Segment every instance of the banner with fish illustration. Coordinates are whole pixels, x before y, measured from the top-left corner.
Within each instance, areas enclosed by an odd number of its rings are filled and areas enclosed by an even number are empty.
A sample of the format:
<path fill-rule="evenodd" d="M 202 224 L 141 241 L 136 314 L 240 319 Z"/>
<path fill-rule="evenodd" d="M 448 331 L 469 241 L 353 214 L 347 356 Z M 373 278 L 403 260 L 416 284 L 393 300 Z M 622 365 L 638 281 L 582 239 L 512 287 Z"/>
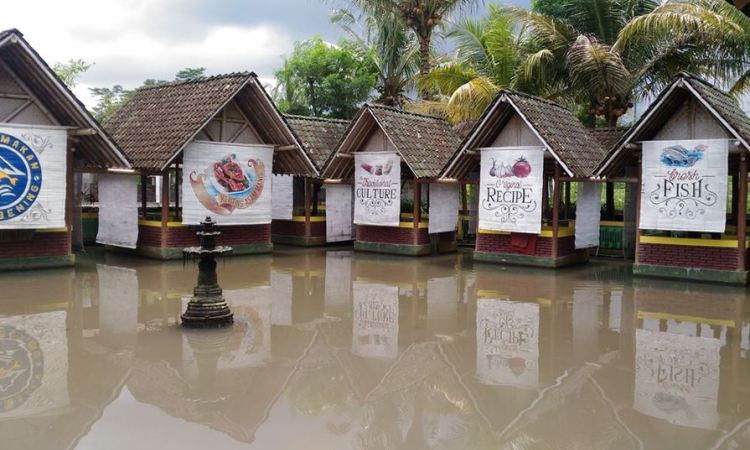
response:
<path fill-rule="evenodd" d="M 429 185 L 429 219 L 428 230 L 429 234 L 448 232 L 452 232 L 456 230 L 458 221 L 459 203 L 459 184 L 447 184 L 433 183 Z"/>
<path fill-rule="evenodd" d="M 720 378 L 720 349 L 722 344 L 719 339 L 684 335 L 641 329 L 636 329 L 634 409 L 643 414 L 668 421 L 676 425 L 714 430 L 719 421 L 718 401 Z"/>
<path fill-rule="evenodd" d="M 66 226 L 67 149 L 67 130 L 61 127 L 0 125 L 0 229 L 35 229 L 62 228 Z"/>
<path fill-rule="evenodd" d="M 183 158 L 183 224 L 197 225 L 207 216 L 211 216 L 219 225 L 267 224 L 271 222 L 272 176 L 273 147 L 262 145 L 245 145 L 197 141 L 186 146 Z"/>
<path fill-rule="evenodd" d="M 399 288 L 394 286 L 356 281 L 353 284 L 353 318 L 352 353 L 358 356 L 383 359 L 392 359 L 398 357 L 399 303 Z"/>
<path fill-rule="evenodd" d="M 728 140 L 715 140 L 649 141 L 643 143 L 640 219 L 639 228 L 644 229 L 724 233 L 726 224 L 727 186 L 728 178 Z"/>
<path fill-rule="evenodd" d="M 0 318 L 0 420 L 38 415 L 53 414 L 64 410 L 70 403 L 68 389 L 68 349 L 66 327 L 66 311 L 58 311 L 37 314 L 13 316 Z"/>
<path fill-rule="evenodd" d="M 133 175 L 106 175 L 99 175 L 98 182 L 99 210 L 96 243 L 126 248 L 136 248 L 138 236 L 138 186 L 137 177 Z"/>
<path fill-rule="evenodd" d="M 401 175 L 400 158 L 396 152 L 364 152 L 355 154 L 355 189 L 354 223 L 358 225 L 370 225 L 398 227 L 400 220 Z"/>
<path fill-rule="evenodd" d="M 479 207 L 479 228 L 488 230 L 538 234 L 541 230 L 544 148 L 526 147 L 524 148 L 489 148 L 481 150 L 481 163 Z"/>
<path fill-rule="evenodd" d="M 532 388 L 536 388 L 539 383 L 539 304 L 490 299 L 477 299 L 476 330 L 477 348 L 476 365 L 476 374 L 480 383 L 488 385 L 503 385 Z"/>

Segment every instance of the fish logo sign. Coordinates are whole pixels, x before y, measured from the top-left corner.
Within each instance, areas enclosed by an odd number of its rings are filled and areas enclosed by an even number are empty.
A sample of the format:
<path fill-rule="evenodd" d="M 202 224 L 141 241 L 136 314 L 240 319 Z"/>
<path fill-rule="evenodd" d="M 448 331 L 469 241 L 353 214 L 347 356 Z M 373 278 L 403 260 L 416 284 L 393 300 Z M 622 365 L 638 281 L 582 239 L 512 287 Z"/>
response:
<path fill-rule="evenodd" d="M 12 326 L 0 326 L 0 414 L 13 410 L 24 404 L 31 394 L 41 386 L 44 372 L 44 358 L 38 341 L 24 331 Z"/>
<path fill-rule="evenodd" d="M 42 168 L 38 156 L 34 150 L 23 141 L 9 134 L 0 133 L 0 221 L 7 221 L 22 215 L 33 205 L 38 198 L 42 187 Z"/>

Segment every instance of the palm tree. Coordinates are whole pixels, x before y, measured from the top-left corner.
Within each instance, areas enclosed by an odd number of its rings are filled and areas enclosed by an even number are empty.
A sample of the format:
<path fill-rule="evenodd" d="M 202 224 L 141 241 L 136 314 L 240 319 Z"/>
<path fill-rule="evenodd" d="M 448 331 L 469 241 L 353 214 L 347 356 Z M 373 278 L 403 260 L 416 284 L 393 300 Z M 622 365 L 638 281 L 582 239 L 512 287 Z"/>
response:
<path fill-rule="evenodd" d="M 478 0 L 349 0 L 354 6 L 373 17 L 379 17 L 385 14 L 395 14 L 403 20 L 407 27 L 413 31 L 417 37 L 419 45 L 420 63 L 420 74 L 428 74 L 432 68 L 431 55 L 433 32 L 442 22 L 444 18 L 464 8 L 471 7 L 478 3 Z M 423 90 L 421 94 L 424 99 L 429 99 L 430 91 Z"/>
<path fill-rule="evenodd" d="M 365 13 L 362 17 L 358 18 L 348 9 L 339 9 L 332 12 L 331 21 L 341 27 L 360 48 L 364 53 L 369 55 L 378 73 L 377 91 L 379 95 L 373 102 L 395 107 L 402 107 L 407 99 L 405 93 L 414 87 L 414 78 L 419 69 L 419 50 L 414 33 L 405 27 L 404 23 L 394 14 L 387 14 L 376 17 Z M 359 24 L 362 31 L 358 32 L 355 27 Z"/>

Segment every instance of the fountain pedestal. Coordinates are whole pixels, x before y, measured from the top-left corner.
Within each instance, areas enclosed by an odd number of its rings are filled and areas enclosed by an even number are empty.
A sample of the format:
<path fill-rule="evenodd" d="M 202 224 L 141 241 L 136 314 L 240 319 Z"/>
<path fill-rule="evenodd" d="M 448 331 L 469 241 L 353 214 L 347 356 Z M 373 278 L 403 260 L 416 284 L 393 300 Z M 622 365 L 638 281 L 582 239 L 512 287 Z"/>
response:
<path fill-rule="evenodd" d="M 226 301 L 223 297 L 222 290 L 218 283 L 216 268 L 216 257 L 224 255 L 232 251 L 232 247 L 224 246 L 216 246 L 216 237 L 222 234 L 213 227 L 217 224 L 208 216 L 205 221 L 201 222 L 202 230 L 196 233 L 200 238 L 202 244 L 198 247 L 190 247 L 183 249 L 184 257 L 189 258 L 199 258 L 199 270 L 197 286 L 194 288 L 193 295 L 182 318 L 182 325 L 188 327 L 221 327 L 233 323 L 233 315 Z"/>

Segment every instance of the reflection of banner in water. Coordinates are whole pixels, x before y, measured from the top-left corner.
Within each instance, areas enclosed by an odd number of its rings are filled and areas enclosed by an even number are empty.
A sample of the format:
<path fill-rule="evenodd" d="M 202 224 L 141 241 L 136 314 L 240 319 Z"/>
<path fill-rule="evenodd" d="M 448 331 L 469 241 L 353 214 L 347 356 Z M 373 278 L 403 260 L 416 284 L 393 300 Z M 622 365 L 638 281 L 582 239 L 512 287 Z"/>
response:
<path fill-rule="evenodd" d="M 445 184 L 433 183 L 429 185 L 429 218 L 428 231 L 430 234 L 455 231 L 457 226 L 459 206 L 459 184 Z"/>
<path fill-rule="evenodd" d="M 292 220 L 293 216 L 293 185 L 294 177 L 287 175 L 273 175 L 272 190 L 272 220 Z"/>
<path fill-rule="evenodd" d="M 458 305 L 458 293 L 457 280 L 455 276 L 429 279 L 427 283 L 427 315 L 428 319 L 454 319 L 456 314 L 456 309 Z"/>
<path fill-rule="evenodd" d="M 338 252 L 329 250 L 326 254 L 325 295 L 324 303 L 326 307 L 349 307 L 351 300 L 351 285 L 352 257 L 351 252 L 345 251 Z"/>
<path fill-rule="evenodd" d="M 102 334 L 112 336 L 128 335 L 133 337 L 137 334 L 138 316 L 138 300 L 139 290 L 137 272 L 133 269 L 97 264 L 97 273 L 99 281 L 99 327 Z"/>
<path fill-rule="evenodd" d="M 292 301 L 293 289 L 292 274 L 271 269 L 271 297 L 272 301 L 271 318 L 271 324 L 276 325 L 291 326 L 293 322 L 292 319 Z"/>
<path fill-rule="evenodd" d="M 522 387 L 537 388 L 539 380 L 539 343 L 538 339 L 539 321 L 539 305 L 535 303 L 524 303 L 480 298 L 477 302 L 477 358 L 476 365 L 477 377 L 482 384 L 493 385 L 508 385 Z"/>
<path fill-rule="evenodd" d="M 360 225 L 370 225 L 398 227 L 400 220 L 400 205 L 401 183 L 400 157 L 394 152 L 367 152 L 363 153 L 355 153 L 354 196 L 354 223 Z"/>
<path fill-rule="evenodd" d="M 719 417 L 717 409 L 718 403 L 720 352 L 721 343 L 718 339 L 689 336 L 639 329 L 636 332 L 636 363 L 634 409 L 649 416 L 666 420 L 674 424 L 696 428 L 713 429 L 717 426 Z"/>
<path fill-rule="evenodd" d="M 271 286 L 260 286 L 252 288 L 236 290 L 225 290 L 224 295 L 234 314 L 234 322 L 230 339 L 226 345 L 218 363 L 220 369 L 264 366 L 271 358 Z"/>
<path fill-rule="evenodd" d="M 589 284 L 580 283 L 575 289 L 573 295 L 572 315 L 573 333 L 573 351 L 574 355 L 586 360 L 593 360 L 597 358 L 599 351 L 599 339 L 600 321 L 599 316 L 603 302 L 603 291 L 600 284 L 593 283 Z"/>
<path fill-rule="evenodd" d="M 98 183 L 99 201 L 99 214 L 98 231 L 96 239 L 97 243 L 128 248 L 136 248 L 138 236 L 138 201 L 137 180 L 136 176 L 120 175 L 100 175 Z"/>
<path fill-rule="evenodd" d="M 325 186 L 326 204 L 326 242 L 336 242 L 349 241 L 353 239 L 352 194 L 352 187 L 349 185 L 335 185 L 329 184 Z"/>
<path fill-rule="evenodd" d="M 68 352 L 66 330 L 66 312 L 52 312 L 39 314 L 0 318 L 0 420 L 15 417 L 20 417 L 51 412 L 55 409 L 67 406 L 69 402 L 67 383 L 68 365 Z"/>
<path fill-rule="evenodd" d="M 385 285 L 360 282 L 353 282 L 353 329 L 352 352 L 356 355 L 365 357 L 390 359 L 398 356 L 398 332 L 399 328 L 398 319 L 399 314 L 398 301 L 398 287 Z"/>

